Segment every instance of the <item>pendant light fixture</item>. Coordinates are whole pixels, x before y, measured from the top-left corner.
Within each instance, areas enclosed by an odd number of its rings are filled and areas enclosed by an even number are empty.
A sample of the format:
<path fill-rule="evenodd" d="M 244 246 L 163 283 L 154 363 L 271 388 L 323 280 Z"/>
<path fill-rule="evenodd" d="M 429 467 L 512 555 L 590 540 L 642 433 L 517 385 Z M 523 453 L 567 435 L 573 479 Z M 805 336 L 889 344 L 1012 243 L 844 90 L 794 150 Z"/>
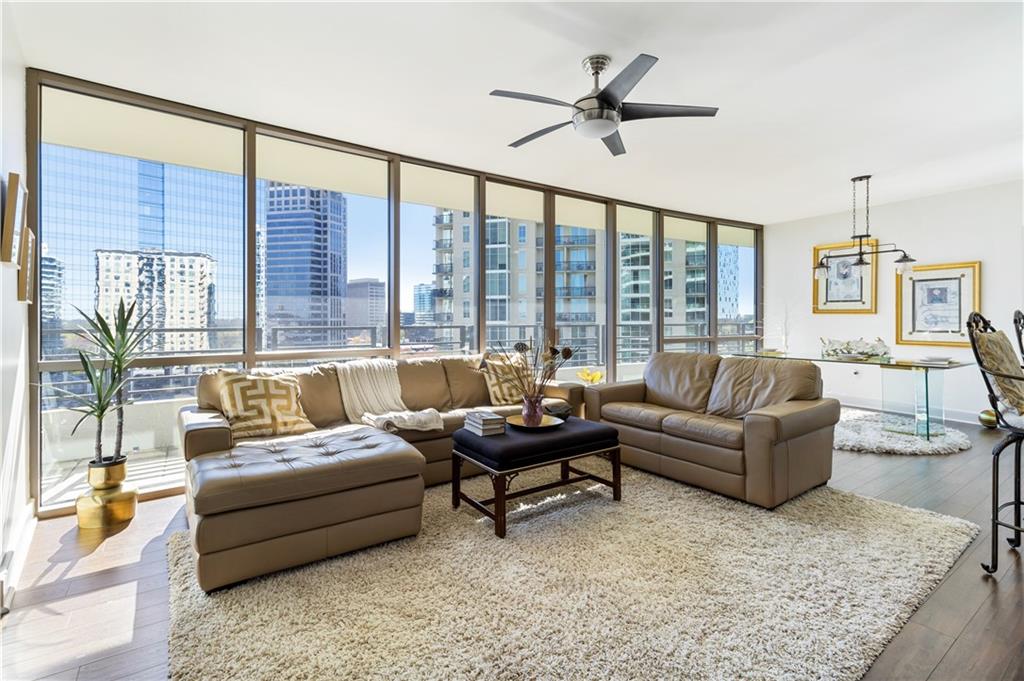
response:
<path fill-rule="evenodd" d="M 895 261 L 897 272 L 902 275 L 908 274 L 912 269 L 915 260 L 906 251 L 899 248 L 893 243 L 882 244 L 874 249 L 865 247 L 871 239 L 870 230 L 870 183 L 871 175 L 863 175 L 851 178 L 852 190 L 852 218 L 853 232 L 850 239 L 855 243 L 857 249 L 856 258 L 852 265 L 856 274 L 860 275 L 862 268 L 871 265 L 870 257 L 891 253 L 901 254 Z M 830 260 L 841 258 L 848 258 L 852 255 L 848 252 L 840 253 L 830 252 L 820 258 L 814 269 L 815 277 L 819 280 L 825 280 L 828 276 Z M 863 232 L 858 232 L 857 223 L 857 184 L 863 182 L 865 187 L 865 193 L 864 228 Z"/>

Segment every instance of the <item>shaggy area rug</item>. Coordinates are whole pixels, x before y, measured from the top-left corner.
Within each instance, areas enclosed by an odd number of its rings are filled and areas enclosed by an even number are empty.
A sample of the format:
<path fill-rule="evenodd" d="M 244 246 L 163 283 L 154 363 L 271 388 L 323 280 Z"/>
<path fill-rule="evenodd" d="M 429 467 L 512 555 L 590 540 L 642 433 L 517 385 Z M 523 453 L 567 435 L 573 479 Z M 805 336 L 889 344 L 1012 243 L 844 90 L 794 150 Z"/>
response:
<path fill-rule="evenodd" d="M 447 484 L 427 490 L 421 535 L 247 582 L 206 596 L 196 585 L 187 534 L 177 533 L 168 542 L 171 584 L 170 667 L 172 679 L 591 679 L 595 678 L 776 679 L 858 679 L 931 591 L 979 530 L 967 521 L 878 501 L 822 486 L 771 512 L 633 469 L 625 469 L 622 502 L 612 502 L 608 488 L 583 484 L 514 502 L 506 540 L 494 537 L 492 524 L 465 506 L 453 511 Z M 522 475 L 520 485 L 551 479 L 553 468 Z M 485 494 L 490 480 L 476 478 L 463 483 L 472 494 Z M 580 466 L 598 469 L 606 463 L 587 459 Z"/>
<path fill-rule="evenodd" d="M 946 425 L 944 434 L 933 436 L 930 440 L 904 433 L 892 432 L 892 427 L 907 431 L 913 428 L 914 418 L 909 416 L 847 408 L 842 408 L 840 421 L 835 428 L 834 447 L 842 450 L 901 455 L 935 455 L 954 454 L 968 449 L 972 446 L 967 434 Z"/>

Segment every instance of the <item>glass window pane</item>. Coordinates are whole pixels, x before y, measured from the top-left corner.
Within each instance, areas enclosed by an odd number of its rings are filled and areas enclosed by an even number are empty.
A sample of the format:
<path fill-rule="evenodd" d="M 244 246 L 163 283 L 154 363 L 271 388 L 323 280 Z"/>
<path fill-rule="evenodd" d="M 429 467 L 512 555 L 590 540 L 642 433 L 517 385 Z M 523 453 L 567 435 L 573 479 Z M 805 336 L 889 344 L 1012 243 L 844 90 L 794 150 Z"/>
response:
<path fill-rule="evenodd" d="M 757 339 L 730 339 L 726 340 L 718 341 L 716 345 L 716 350 L 717 354 L 726 354 L 744 352 L 757 352 Z"/>
<path fill-rule="evenodd" d="M 284 350 L 297 348 L 382 347 L 388 345 L 388 247 L 387 162 L 261 135 L 257 137 L 257 348 L 261 350 Z"/>
<path fill-rule="evenodd" d="M 559 344 L 573 346 L 579 351 L 562 372 L 561 378 L 573 377 L 581 367 L 605 373 L 606 369 L 605 328 L 605 277 L 606 237 L 605 204 L 558 195 L 556 199 L 554 258 L 555 262 L 555 310 Z"/>
<path fill-rule="evenodd" d="M 654 333 L 652 314 L 653 299 L 652 292 L 652 265 L 651 261 L 655 214 L 650 211 L 624 206 L 617 206 L 616 214 L 618 288 L 618 308 L 616 362 L 616 379 L 629 380 L 640 377 L 651 352 Z"/>
<path fill-rule="evenodd" d="M 402 162 L 401 171 L 400 253 L 401 311 L 401 351 L 409 353 L 423 352 L 436 353 L 471 352 L 476 349 L 476 285 L 466 291 L 453 283 L 467 278 L 475 282 L 476 242 L 475 218 L 472 211 L 475 203 L 475 177 Z M 507 253 L 488 254 L 488 269 L 507 275 Z M 496 316 L 502 313 L 497 307 L 492 311 Z"/>
<path fill-rule="evenodd" d="M 755 313 L 756 285 L 756 232 L 750 229 L 722 225 L 718 226 L 717 268 L 717 300 L 718 336 L 747 335 L 756 335 L 758 331 Z"/>
<path fill-rule="evenodd" d="M 486 336 L 489 349 L 496 349 L 500 345 L 506 348 L 519 341 L 543 342 L 543 250 L 544 244 L 543 193 L 488 181 L 486 189 L 488 215 L 485 224 L 485 253 Z"/>
<path fill-rule="evenodd" d="M 701 341 L 680 341 L 676 342 L 666 342 L 663 349 L 667 352 L 696 353 L 709 353 L 709 343 Z"/>
<path fill-rule="evenodd" d="M 664 334 L 665 338 L 708 335 L 707 266 L 707 223 L 667 216 L 664 219 L 664 275 L 663 280 Z"/>
<path fill-rule="evenodd" d="M 83 343 L 72 334 L 82 321 L 75 307 L 111 316 L 122 299 L 147 311 L 154 330 L 145 347 L 146 354 L 188 354 L 242 350 L 244 302 L 244 185 L 242 176 L 243 132 L 236 129 L 44 87 L 41 112 L 39 258 L 41 351 L 43 359 L 73 358 Z"/>
<path fill-rule="evenodd" d="M 127 405 L 123 408 L 125 429 L 122 452 L 128 455 L 130 481 L 144 491 L 184 485 L 185 462 L 181 452 L 177 421 L 178 409 L 195 401 L 195 385 L 199 375 L 211 366 L 169 366 L 156 368 L 138 368 L 131 370 L 126 388 Z M 78 404 L 55 389 L 81 394 L 89 394 L 88 384 L 80 371 L 45 372 L 40 375 L 41 487 L 41 507 L 70 505 L 87 488 L 85 474 L 86 464 L 94 456 L 95 420 L 88 417 L 73 435 L 71 430 L 82 415 L 71 409 Z M 103 421 L 103 455 L 113 454 L 116 418 L 112 413 Z M 225 368 L 239 369 L 241 365 L 221 365 Z"/>

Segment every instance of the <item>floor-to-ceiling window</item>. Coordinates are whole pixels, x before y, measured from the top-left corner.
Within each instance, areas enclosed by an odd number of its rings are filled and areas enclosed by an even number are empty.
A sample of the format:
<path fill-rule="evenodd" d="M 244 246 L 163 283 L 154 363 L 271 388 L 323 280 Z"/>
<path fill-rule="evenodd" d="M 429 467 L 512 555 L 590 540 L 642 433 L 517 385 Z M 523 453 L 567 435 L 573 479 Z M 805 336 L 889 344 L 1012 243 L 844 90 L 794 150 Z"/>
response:
<path fill-rule="evenodd" d="M 620 205 L 616 209 L 617 320 L 616 325 L 616 380 L 629 380 L 639 377 L 647 360 L 655 346 L 653 273 L 654 261 L 652 254 L 655 238 L 655 215 L 652 211 Z"/>
<path fill-rule="evenodd" d="M 695 340 L 710 338 L 710 316 L 708 268 L 708 223 L 672 216 L 665 216 L 663 224 L 663 302 L 664 346 L 665 350 L 685 352 L 708 352 L 708 340 Z"/>
<path fill-rule="evenodd" d="M 302 348 L 379 348 L 388 346 L 389 217 L 388 196 L 388 165 L 385 161 L 263 135 L 257 135 L 256 232 L 256 322 L 258 351 L 278 351 Z"/>
<path fill-rule="evenodd" d="M 124 451 L 132 457 L 131 478 L 146 491 L 173 488 L 183 481 L 175 414 L 193 400 L 196 377 L 209 368 L 297 367 L 358 357 L 475 351 L 530 338 L 574 346 L 579 352 L 559 378 L 575 380 L 584 368 L 625 381 L 638 375 L 652 350 L 729 352 L 758 346 L 759 227 L 680 215 L 451 167 L 443 167 L 305 134 L 30 70 L 29 80 L 39 87 L 30 161 L 39 160 L 30 182 L 38 241 L 36 305 L 32 309 L 35 347 L 33 416 L 39 427 L 34 475 L 42 509 L 68 509 L 84 487 L 84 468 L 93 451 L 91 423 L 71 434 L 77 415 L 63 390 L 82 393 L 88 388 L 77 361 L 77 308 L 110 314 L 122 298 L 147 311 L 154 331 L 129 379 Z M 105 427 L 107 453 L 113 439 L 113 419 Z M 614 216 L 615 238 L 609 238 L 609 215 Z"/>
<path fill-rule="evenodd" d="M 543 271 L 544 253 L 544 192 L 488 181 L 485 188 L 487 214 L 484 227 L 485 249 L 485 328 L 488 349 L 509 348 L 517 341 L 544 343 Z"/>
<path fill-rule="evenodd" d="M 67 504 L 81 491 L 87 461 L 93 454 L 94 423 L 90 418 L 72 433 L 79 416 L 64 391 L 85 395 L 91 391 L 75 357 L 90 346 L 74 333 L 82 324 L 81 311 L 111 318 L 121 301 L 136 302 L 152 332 L 144 347 L 147 362 L 131 371 L 126 386 L 124 452 L 132 458 L 132 479 L 144 489 L 181 484 L 183 467 L 175 422 L 177 408 L 192 398 L 196 376 L 207 367 L 174 360 L 182 356 L 240 354 L 243 350 L 245 249 L 243 159 L 243 131 L 52 88 L 41 89 L 38 225 L 40 284 L 38 290 L 39 358 L 40 506 Z M 107 455 L 114 446 L 114 416 L 105 421 L 103 444 Z"/>
<path fill-rule="evenodd" d="M 575 347 L 577 352 L 563 372 L 564 377 L 573 377 L 577 371 L 568 367 L 587 368 L 596 371 L 605 371 L 607 362 L 605 301 L 606 297 L 606 204 L 562 195 L 556 195 L 555 200 L 554 257 L 553 288 L 555 323 L 558 343 Z"/>
<path fill-rule="evenodd" d="M 470 175 L 446 171 L 410 163 L 401 163 L 400 274 L 401 352 L 406 353 L 448 353 L 469 352 L 477 348 L 477 289 L 476 277 L 478 256 L 477 217 L 475 213 L 475 178 Z M 496 248 L 487 252 L 485 267 L 498 281 L 503 273 L 507 279 L 508 249 Z M 488 307 L 487 314 L 496 318 L 507 315 L 507 306 L 502 310 L 496 303 L 494 308 Z"/>
<path fill-rule="evenodd" d="M 717 260 L 717 296 L 717 349 L 719 353 L 749 351 L 756 351 L 760 331 L 757 316 L 757 275 L 756 230 L 719 224 L 717 228 L 716 250 Z"/>

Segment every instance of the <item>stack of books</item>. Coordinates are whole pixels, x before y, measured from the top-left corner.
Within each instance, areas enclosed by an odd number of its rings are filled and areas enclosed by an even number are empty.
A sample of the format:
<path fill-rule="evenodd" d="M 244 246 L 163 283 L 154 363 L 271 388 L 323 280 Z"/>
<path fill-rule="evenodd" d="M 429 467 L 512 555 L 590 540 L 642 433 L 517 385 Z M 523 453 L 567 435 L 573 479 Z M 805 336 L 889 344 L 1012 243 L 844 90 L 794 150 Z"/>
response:
<path fill-rule="evenodd" d="M 483 436 L 500 435 L 505 433 L 506 418 L 492 412 L 484 411 L 471 411 L 466 414 L 464 426 L 469 431 L 479 436 Z"/>

